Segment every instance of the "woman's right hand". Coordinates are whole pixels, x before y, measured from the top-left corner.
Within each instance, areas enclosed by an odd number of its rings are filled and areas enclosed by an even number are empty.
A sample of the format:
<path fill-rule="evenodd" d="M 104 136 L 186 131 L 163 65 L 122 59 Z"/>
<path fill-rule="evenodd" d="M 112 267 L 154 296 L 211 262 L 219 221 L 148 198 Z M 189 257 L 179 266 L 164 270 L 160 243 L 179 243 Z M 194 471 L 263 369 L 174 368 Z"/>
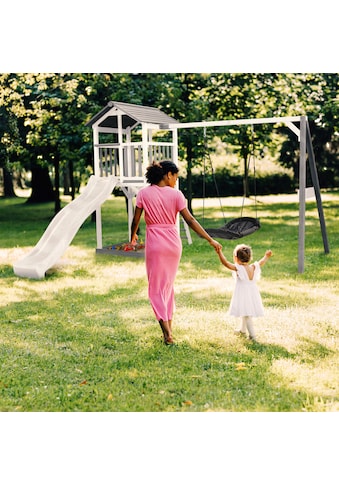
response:
<path fill-rule="evenodd" d="M 137 244 L 138 239 L 138 235 L 136 233 L 135 236 L 132 236 L 130 243 L 132 246 L 136 246 Z"/>

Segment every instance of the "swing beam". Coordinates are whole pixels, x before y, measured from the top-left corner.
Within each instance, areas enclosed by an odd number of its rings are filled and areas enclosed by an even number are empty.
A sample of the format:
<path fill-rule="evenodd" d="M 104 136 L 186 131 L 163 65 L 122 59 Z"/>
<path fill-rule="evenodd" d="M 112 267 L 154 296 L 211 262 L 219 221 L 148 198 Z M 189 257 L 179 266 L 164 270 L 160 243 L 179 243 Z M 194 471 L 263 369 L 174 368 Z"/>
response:
<path fill-rule="evenodd" d="M 230 126 L 265 124 L 285 124 L 298 138 L 300 146 L 299 167 L 299 228 L 298 251 L 298 273 L 304 273 L 305 249 L 305 230 L 306 196 L 306 166 L 307 154 L 309 160 L 310 172 L 315 193 L 322 236 L 324 249 L 324 253 L 329 253 L 329 246 L 321 197 L 320 188 L 313 149 L 310 130 L 307 116 L 295 116 L 291 117 L 256 118 L 248 119 L 209 121 L 180 123 L 161 125 L 160 128 L 167 129 L 181 129 Z M 295 122 L 301 123 L 299 129 L 295 124 Z"/>

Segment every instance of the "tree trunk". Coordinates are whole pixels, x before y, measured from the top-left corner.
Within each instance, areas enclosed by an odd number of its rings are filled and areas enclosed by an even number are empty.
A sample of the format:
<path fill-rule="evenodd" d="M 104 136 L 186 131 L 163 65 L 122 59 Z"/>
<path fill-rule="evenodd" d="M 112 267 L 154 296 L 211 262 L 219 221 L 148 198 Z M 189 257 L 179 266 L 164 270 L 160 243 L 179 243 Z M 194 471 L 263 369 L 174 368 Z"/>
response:
<path fill-rule="evenodd" d="M 56 215 L 61 209 L 60 192 L 60 163 L 58 158 L 56 155 L 54 164 L 55 168 L 55 187 L 54 191 L 55 195 L 55 208 L 54 210 Z"/>
<path fill-rule="evenodd" d="M 69 161 L 66 165 L 64 171 L 63 170 L 64 190 L 64 195 L 71 195 L 72 200 L 76 199 L 75 198 L 75 191 L 76 191 L 74 175 L 73 170 L 73 161 Z"/>
<path fill-rule="evenodd" d="M 74 172 L 73 161 L 69 161 L 68 165 L 69 169 L 69 173 L 71 189 L 71 197 L 73 201 L 75 198 L 75 189 L 76 191 L 75 185 Z"/>
<path fill-rule="evenodd" d="M 10 198 L 12 197 L 16 197 L 16 195 L 14 189 L 12 176 L 10 172 L 5 168 L 7 167 L 3 167 L 3 180 L 4 186 L 3 184 L 4 190 L 4 197 Z"/>
<path fill-rule="evenodd" d="M 55 202 L 55 195 L 52 183 L 50 179 L 48 167 L 35 164 L 31 167 L 32 177 L 32 191 L 31 195 L 27 201 L 27 203 L 32 203 Z"/>
<path fill-rule="evenodd" d="M 68 196 L 71 195 L 71 187 L 70 174 L 68 164 L 65 165 L 63 172 L 63 194 Z"/>

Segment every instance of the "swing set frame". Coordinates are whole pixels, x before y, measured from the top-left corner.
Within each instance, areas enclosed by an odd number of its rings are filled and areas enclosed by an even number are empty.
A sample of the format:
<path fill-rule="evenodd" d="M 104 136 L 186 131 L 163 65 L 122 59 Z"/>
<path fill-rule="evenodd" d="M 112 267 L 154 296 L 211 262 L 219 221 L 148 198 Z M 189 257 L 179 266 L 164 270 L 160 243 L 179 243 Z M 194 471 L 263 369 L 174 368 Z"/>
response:
<path fill-rule="evenodd" d="M 227 221 L 226 220 L 219 193 L 219 190 L 216 181 L 214 168 L 207 146 L 206 126 L 204 129 L 204 170 L 203 193 L 203 199 L 205 199 L 205 184 L 206 162 L 206 158 L 208 158 L 212 172 L 215 187 L 224 221 L 224 226 L 216 229 L 205 229 L 208 234 L 215 238 L 229 239 L 232 240 L 240 238 L 253 233 L 261 227 L 257 214 L 256 174 L 254 148 L 254 128 L 251 124 L 252 133 L 251 140 L 251 151 L 248 162 L 246 162 L 247 174 L 249 170 L 251 159 L 253 160 L 254 186 L 255 217 L 247 217 L 243 216 L 243 212 L 246 198 L 246 189 L 244 184 L 244 191 L 240 217 Z M 203 222 L 204 220 L 204 213 L 205 205 L 203 201 Z"/>
<path fill-rule="evenodd" d="M 298 246 L 298 272 L 303 274 L 305 262 L 305 231 L 306 209 L 306 170 L 307 154 L 309 163 L 310 172 L 317 204 L 319 218 L 324 250 L 326 254 L 330 252 L 322 203 L 318 175 L 315 160 L 310 130 L 307 116 L 295 116 L 291 117 L 258 118 L 234 120 L 206 121 L 199 122 L 177 123 L 161 125 L 162 129 L 178 129 L 201 128 L 224 126 L 257 125 L 255 124 L 285 124 L 298 138 L 300 147 L 299 162 L 299 223 Z M 294 124 L 299 123 L 299 127 Z"/>

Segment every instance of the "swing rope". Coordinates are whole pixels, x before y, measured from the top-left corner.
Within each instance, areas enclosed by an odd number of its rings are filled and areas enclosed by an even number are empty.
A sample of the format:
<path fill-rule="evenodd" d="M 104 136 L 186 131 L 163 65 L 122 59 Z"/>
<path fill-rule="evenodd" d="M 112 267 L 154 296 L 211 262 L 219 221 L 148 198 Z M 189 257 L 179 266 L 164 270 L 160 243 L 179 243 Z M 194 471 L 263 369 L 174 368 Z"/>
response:
<path fill-rule="evenodd" d="M 206 232 L 212 237 L 227 239 L 237 239 L 248 235 L 254 232 L 260 228 L 260 222 L 257 216 L 256 182 L 255 164 L 254 149 L 253 126 L 252 124 L 252 145 L 251 154 L 253 158 L 254 162 L 254 183 L 255 207 L 256 217 L 245 217 L 242 215 L 246 196 L 246 191 L 244 186 L 244 191 L 241 212 L 241 217 L 233 219 L 225 224 L 224 226 L 218 229 L 206 229 Z M 249 172 L 249 166 L 251 157 L 249 157 L 247 168 L 247 175 Z M 209 156 L 212 168 L 212 173 L 214 176 L 214 172 L 211 160 Z M 218 190 L 219 201 L 221 206 L 221 201 Z M 222 209 L 223 216 L 225 222 L 225 217 Z M 215 175 L 214 178 L 215 181 Z"/>
<path fill-rule="evenodd" d="M 248 161 L 247 166 L 247 173 L 248 175 L 250 170 L 251 158 L 253 162 L 253 176 L 254 196 L 254 201 L 256 220 L 257 218 L 257 203 L 256 182 L 256 166 L 255 162 L 254 143 L 254 128 L 252 124 L 251 127 L 251 150 Z M 246 195 L 245 186 L 243 196 L 241 211 L 241 218 L 242 216 L 245 203 Z"/>
<path fill-rule="evenodd" d="M 213 181 L 215 188 L 216 194 L 219 200 L 220 209 L 223 217 L 224 222 L 226 225 L 226 220 L 220 195 L 219 190 L 216 179 L 215 172 L 210 153 L 208 149 L 207 143 L 207 139 L 206 126 L 203 130 L 204 142 L 204 146 L 203 169 L 203 198 L 203 224 L 204 226 L 205 214 L 205 207 L 206 185 L 206 158 L 208 158 L 209 163 L 211 170 Z"/>

